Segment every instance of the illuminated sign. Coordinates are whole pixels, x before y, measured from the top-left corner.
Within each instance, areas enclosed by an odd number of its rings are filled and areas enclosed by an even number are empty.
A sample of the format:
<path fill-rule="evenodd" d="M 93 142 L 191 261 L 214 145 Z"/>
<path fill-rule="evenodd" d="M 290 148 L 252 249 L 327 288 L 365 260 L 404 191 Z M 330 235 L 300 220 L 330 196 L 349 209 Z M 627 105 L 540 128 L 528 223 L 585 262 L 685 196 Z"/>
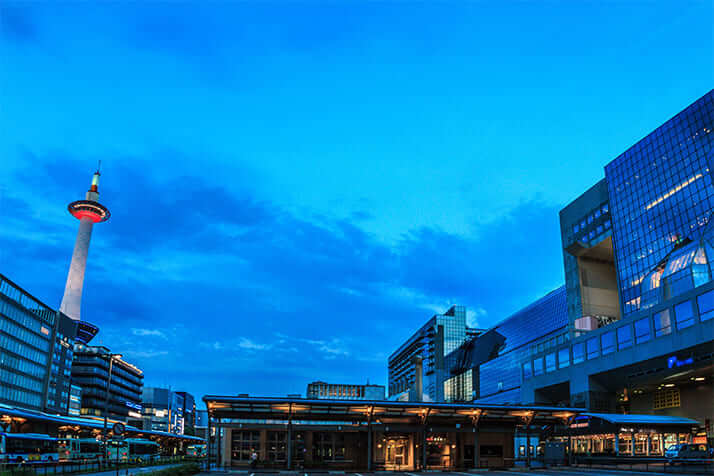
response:
<path fill-rule="evenodd" d="M 141 404 L 134 403 L 129 401 L 126 401 L 125 404 L 128 407 L 137 410 L 141 411 L 142 407 Z"/>
<path fill-rule="evenodd" d="M 677 356 L 672 356 L 667 359 L 667 364 L 670 369 L 672 368 L 679 367 L 686 365 L 690 365 L 693 364 L 693 358 L 691 357 L 688 358 L 683 360 L 678 359 Z"/>

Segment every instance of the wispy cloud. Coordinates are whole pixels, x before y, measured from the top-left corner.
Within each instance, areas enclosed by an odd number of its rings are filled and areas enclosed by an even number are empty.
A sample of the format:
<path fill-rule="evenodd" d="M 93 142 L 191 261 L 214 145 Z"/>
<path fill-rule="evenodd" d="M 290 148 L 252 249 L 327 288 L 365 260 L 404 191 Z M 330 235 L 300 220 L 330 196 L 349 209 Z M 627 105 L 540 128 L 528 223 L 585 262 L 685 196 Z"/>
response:
<path fill-rule="evenodd" d="M 131 333 L 136 336 L 147 336 L 158 337 L 163 339 L 167 339 L 167 336 L 161 331 L 157 329 L 133 328 L 132 327 Z"/>

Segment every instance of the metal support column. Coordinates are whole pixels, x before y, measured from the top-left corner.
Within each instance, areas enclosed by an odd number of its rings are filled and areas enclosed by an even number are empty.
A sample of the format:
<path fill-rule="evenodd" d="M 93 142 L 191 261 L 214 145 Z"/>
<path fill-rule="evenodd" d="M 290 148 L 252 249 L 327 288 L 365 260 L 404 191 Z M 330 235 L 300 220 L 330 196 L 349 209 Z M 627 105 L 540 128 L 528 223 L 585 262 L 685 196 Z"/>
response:
<path fill-rule="evenodd" d="M 212 429 L 210 413 L 207 412 L 208 425 L 207 432 L 207 467 L 207 471 L 210 471 L 211 467 L 212 450 L 211 439 L 211 429 Z"/>
<path fill-rule="evenodd" d="M 479 458 L 480 458 L 479 449 L 479 431 L 478 427 L 475 427 L 474 436 L 474 465 L 475 469 L 480 467 L 480 463 Z"/>
<path fill-rule="evenodd" d="M 220 468 L 223 462 L 221 434 L 221 421 L 219 417 L 216 422 L 216 428 L 217 450 L 217 467 Z"/>
<path fill-rule="evenodd" d="M 531 464 L 530 457 L 530 449 L 529 432 L 527 427 L 525 431 L 526 441 L 525 446 L 526 464 L 526 468 L 530 468 Z"/>
<path fill-rule="evenodd" d="M 615 448 L 615 455 L 618 456 L 620 455 L 619 433 L 615 433 L 615 442 L 614 440 Z"/>
<path fill-rule="evenodd" d="M 651 454 L 651 434 L 648 433 L 647 437 L 646 448 L 646 456 L 650 456 Z"/>
<path fill-rule="evenodd" d="M 290 470 L 292 466 L 292 407 L 292 403 L 290 403 L 289 406 L 288 418 L 287 431 L 287 470 Z"/>
<path fill-rule="evenodd" d="M 372 419 L 374 407 L 370 407 L 367 416 L 367 436 L 368 440 L 367 445 L 367 470 L 372 472 L 373 452 L 373 444 L 372 423 Z"/>
<path fill-rule="evenodd" d="M 422 471 L 426 471 L 427 461 L 427 450 L 426 441 L 427 439 L 426 434 L 427 430 L 426 425 L 423 426 L 422 437 Z"/>
<path fill-rule="evenodd" d="M 635 438 L 636 436 L 634 431 L 633 431 L 629 434 L 631 434 L 631 456 L 635 456 L 636 452 L 636 442 Z"/>

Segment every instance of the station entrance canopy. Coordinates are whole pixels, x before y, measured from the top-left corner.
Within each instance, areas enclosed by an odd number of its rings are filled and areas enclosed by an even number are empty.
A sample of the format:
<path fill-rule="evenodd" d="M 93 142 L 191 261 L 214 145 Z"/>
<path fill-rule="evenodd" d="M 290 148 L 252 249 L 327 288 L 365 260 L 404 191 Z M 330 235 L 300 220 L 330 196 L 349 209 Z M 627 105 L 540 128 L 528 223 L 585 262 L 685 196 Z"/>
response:
<path fill-rule="evenodd" d="M 515 432 L 538 434 L 545 428 L 566 424 L 583 409 L 544 406 L 341 400 L 315 400 L 298 398 L 240 397 L 208 395 L 203 398 L 209 414 L 209 425 L 217 425 L 224 430 L 224 441 L 216 441 L 218 464 L 222 466 L 239 466 L 250 461 L 250 452 L 256 451 L 260 460 L 277 467 L 292 468 L 298 457 L 304 459 L 298 462 L 303 466 L 342 468 L 392 469 L 390 465 L 408 469 L 443 467 L 460 468 L 491 466 L 511 466 L 514 458 L 513 443 Z M 284 448 L 284 453 L 265 450 L 269 446 Z M 295 447 L 298 433 L 301 447 Z M 331 451 L 322 453 L 328 445 Z"/>

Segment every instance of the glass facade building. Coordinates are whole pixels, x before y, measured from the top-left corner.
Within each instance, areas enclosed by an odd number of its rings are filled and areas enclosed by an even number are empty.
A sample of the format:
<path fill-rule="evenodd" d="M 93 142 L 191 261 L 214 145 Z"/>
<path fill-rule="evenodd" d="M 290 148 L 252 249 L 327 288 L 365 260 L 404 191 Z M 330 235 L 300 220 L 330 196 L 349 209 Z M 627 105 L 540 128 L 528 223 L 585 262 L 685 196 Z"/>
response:
<path fill-rule="evenodd" d="M 714 258 L 714 187 L 712 180 L 714 109 L 714 91 L 710 91 L 606 165 L 605 178 L 562 210 L 560 216 L 571 339 L 549 348 L 539 343 L 521 363 L 522 397 L 525 402 L 572 405 L 602 412 L 641 413 L 688 417 L 703 423 L 699 438 L 714 442 L 714 378 L 710 372 L 714 362 L 714 276 L 711 262 Z"/>
<path fill-rule="evenodd" d="M 706 251 L 710 251 L 712 236 L 711 215 L 714 208 L 714 187 L 712 183 L 712 150 L 714 119 L 714 93 L 710 92 L 640 141 L 605 167 L 613 222 L 617 272 L 622 296 L 623 314 L 628 315 L 662 302 L 708 281 L 708 259 Z"/>
<path fill-rule="evenodd" d="M 521 361 L 531 353 L 531 347 L 536 341 L 544 339 L 540 345 L 566 341 L 568 337 L 567 329 L 568 323 L 565 287 L 560 287 L 486 331 L 478 337 L 469 341 L 445 357 L 448 377 L 443 380 L 445 401 L 473 401 L 484 403 L 520 403 Z"/>
<path fill-rule="evenodd" d="M 478 334 L 478 330 L 467 328 L 466 322 L 466 308 L 462 306 L 452 306 L 446 313 L 434 316 L 393 353 L 388 359 L 389 385 L 388 391 L 390 398 L 413 390 L 416 381 L 414 356 L 421 356 L 423 360 L 423 396 L 417 396 L 418 401 L 426 397 L 432 401 L 443 401 L 443 382 L 446 375 L 445 371 L 444 358 L 447 354 L 457 349 L 470 337 Z"/>
<path fill-rule="evenodd" d="M 0 274 L 0 403 L 31 409 L 47 411 L 66 415 L 68 411 L 72 353 L 71 345 L 76 335 L 76 325 L 68 317 L 44 304 L 4 276 Z"/>
<path fill-rule="evenodd" d="M 194 420 L 195 412 L 195 399 L 190 393 L 173 391 L 168 388 L 144 387 L 142 393 L 142 414 L 140 419 L 132 419 L 129 423 L 145 430 L 164 431 L 179 434 L 186 434 L 187 430 L 193 432 L 195 424 Z"/>

